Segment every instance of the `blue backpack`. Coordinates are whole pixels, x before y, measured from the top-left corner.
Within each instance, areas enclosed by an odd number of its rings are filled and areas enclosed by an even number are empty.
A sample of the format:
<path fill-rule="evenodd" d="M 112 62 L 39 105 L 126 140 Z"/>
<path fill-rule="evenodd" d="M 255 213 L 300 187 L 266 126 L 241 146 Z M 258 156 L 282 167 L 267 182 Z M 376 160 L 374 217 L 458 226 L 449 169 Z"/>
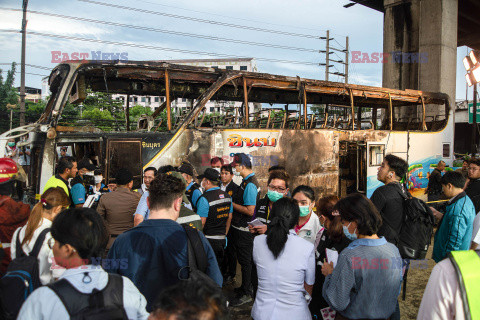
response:
<path fill-rule="evenodd" d="M 23 250 L 19 238 L 20 230 L 17 234 L 16 241 L 16 258 L 12 260 L 8 267 L 7 272 L 0 280 L 0 294 L 2 306 L 2 314 L 0 318 L 7 319 L 16 319 L 22 305 L 27 298 L 34 290 L 42 285 L 40 281 L 39 270 L 38 255 L 45 239 L 46 234 L 51 231 L 49 227 L 41 232 L 35 243 L 32 251 L 27 256 Z"/>

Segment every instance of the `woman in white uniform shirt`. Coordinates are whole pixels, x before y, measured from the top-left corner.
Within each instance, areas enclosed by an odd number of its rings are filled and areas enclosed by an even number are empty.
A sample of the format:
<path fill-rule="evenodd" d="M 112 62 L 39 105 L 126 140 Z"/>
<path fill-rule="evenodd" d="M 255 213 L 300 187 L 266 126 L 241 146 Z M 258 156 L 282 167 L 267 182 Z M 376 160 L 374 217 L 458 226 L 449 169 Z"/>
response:
<path fill-rule="evenodd" d="M 314 190 L 308 186 L 304 185 L 300 185 L 293 190 L 292 197 L 297 202 L 300 208 L 300 217 L 298 222 L 295 227 L 295 231 L 297 235 L 306 240 L 314 244 L 316 243 L 317 235 L 323 228 L 321 224 L 318 216 L 313 212 L 313 208 L 315 205 L 315 197 Z"/>
<path fill-rule="evenodd" d="M 57 187 L 55 188 L 50 188 L 42 194 L 40 202 L 35 205 L 30 215 L 26 225 L 17 229 L 12 237 L 11 256 L 12 260 L 16 258 L 18 250 L 16 246 L 16 240 L 18 236 L 23 252 L 27 255 L 31 252 L 38 237 L 44 230 L 51 227 L 53 219 L 63 208 L 67 208 L 70 204 L 70 200 L 68 196 L 62 188 Z M 52 237 L 49 231 L 45 237 L 43 244 L 38 255 L 39 265 L 39 275 L 42 285 L 46 285 L 52 282 L 54 277 L 57 278 L 61 273 L 63 268 L 58 267 L 51 270 L 51 267 L 53 255 L 52 251 L 48 246 L 48 242 Z"/>
<path fill-rule="evenodd" d="M 274 203 L 272 209 L 273 218 L 266 234 L 257 236 L 254 241 L 253 254 L 253 259 L 257 269 L 258 277 L 258 288 L 255 301 L 251 315 L 254 320 L 263 320 L 270 319 L 281 320 L 294 319 L 299 320 L 312 319 L 305 296 L 307 292 L 311 295 L 315 277 L 315 266 L 314 245 L 296 235 L 294 228 L 299 218 L 299 207 L 296 201 L 288 198 L 282 198 Z"/>

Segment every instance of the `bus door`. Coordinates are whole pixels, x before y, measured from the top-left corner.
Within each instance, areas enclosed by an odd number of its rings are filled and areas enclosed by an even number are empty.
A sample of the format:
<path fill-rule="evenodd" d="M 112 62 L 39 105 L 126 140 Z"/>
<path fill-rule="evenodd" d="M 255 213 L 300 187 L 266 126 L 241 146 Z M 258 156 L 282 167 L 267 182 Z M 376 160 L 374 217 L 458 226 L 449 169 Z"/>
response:
<path fill-rule="evenodd" d="M 367 142 L 366 146 L 367 152 L 366 175 L 366 195 L 369 199 L 374 190 L 384 184 L 377 180 L 377 173 L 382 163 L 385 153 L 386 147 L 384 143 L 374 142 Z"/>
<path fill-rule="evenodd" d="M 106 183 L 116 183 L 115 178 L 116 171 L 121 168 L 127 168 L 133 175 L 133 189 L 137 189 L 141 187 L 142 182 L 143 170 L 141 150 L 141 139 L 128 139 L 124 140 L 116 139 L 109 139 L 107 143 L 106 172 Z"/>
<path fill-rule="evenodd" d="M 350 141 L 340 141 L 339 162 L 339 195 L 342 197 L 355 192 L 366 193 L 367 180 L 366 171 L 366 164 L 367 160 L 366 153 L 366 145 L 364 142 Z"/>

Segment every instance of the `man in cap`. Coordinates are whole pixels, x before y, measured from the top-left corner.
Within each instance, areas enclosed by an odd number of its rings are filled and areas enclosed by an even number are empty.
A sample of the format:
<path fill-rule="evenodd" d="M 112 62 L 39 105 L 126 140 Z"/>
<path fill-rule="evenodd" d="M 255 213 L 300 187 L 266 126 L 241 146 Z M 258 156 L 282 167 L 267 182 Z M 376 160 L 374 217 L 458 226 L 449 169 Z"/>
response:
<path fill-rule="evenodd" d="M 184 178 L 187 183 L 186 190 L 186 195 L 189 201 L 192 205 L 193 210 L 196 211 L 197 202 L 202 193 L 200 189 L 200 185 L 193 181 L 194 171 L 193 166 L 188 163 L 182 163 L 178 170 Z"/>
<path fill-rule="evenodd" d="M 86 200 L 87 191 L 90 187 L 90 184 L 85 184 L 84 177 L 86 175 L 90 175 L 93 183 L 94 177 L 94 171 L 96 168 L 93 164 L 90 159 L 84 158 L 78 162 L 77 168 L 78 170 L 77 176 L 70 181 L 71 189 L 71 196 L 74 207 L 82 207 Z"/>
<path fill-rule="evenodd" d="M 97 211 L 104 219 L 110 237 L 107 247 L 107 251 L 111 246 L 117 236 L 133 227 L 133 216 L 141 196 L 139 193 L 132 191 L 133 183 L 133 175 L 127 168 L 122 168 L 117 171 L 115 176 L 117 187 L 115 191 L 104 194 L 100 199 L 98 204 Z"/>
<path fill-rule="evenodd" d="M 230 227 L 233 209 L 231 199 L 229 195 L 220 189 L 220 176 L 219 172 L 212 168 L 207 168 L 203 175 L 197 176 L 205 192 L 199 199 L 197 203 L 197 213 L 201 218 L 203 227 L 203 231 L 205 236 L 214 250 L 219 266 L 223 265 L 224 251 L 226 244 L 226 235 Z"/>
<path fill-rule="evenodd" d="M 30 205 L 15 201 L 12 197 L 16 190 L 15 183 L 18 173 L 18 166 L 11 158 L 0 158 L 0 241 L 0 278 L 4 274 L 11 260 L 10 249 L 11 240 L 16 229 L 26 224 L 30 214 Z"/>
<path fill-rule="evenodd" d="M 60 187 L 71 197 L 70 189 L 68 180 L 75 177 L 78 171 L 77 166 L 77 162 L 74 157 L 67 156 L 59 159 L 56 168 L 56 174 L 49 179 L 44 187 L 43 193 L 50 188 Z"/>
<path fill-rule="evenodd" d="M 232 306 L 238 306 L 252 301 L 252 290 L 251 279 L 253 243 L 254 235 L 250 233 L 248 226 L 248 222 L 252 219 L 259 194 L 259 185 L 255 175 L 252 169 L 252 164 L 250 159 L 245 153 L 236 153 L 232 163 L 234 174 L 243 176 L 243 180 L 233 197 L 233 208 L 232 225 L 233 245 L 236 252 L 238 261 L 241 266 L 242 278 L 242 283 L 240 287 L 236 289 L 236 297 L 231 303 Z"/>

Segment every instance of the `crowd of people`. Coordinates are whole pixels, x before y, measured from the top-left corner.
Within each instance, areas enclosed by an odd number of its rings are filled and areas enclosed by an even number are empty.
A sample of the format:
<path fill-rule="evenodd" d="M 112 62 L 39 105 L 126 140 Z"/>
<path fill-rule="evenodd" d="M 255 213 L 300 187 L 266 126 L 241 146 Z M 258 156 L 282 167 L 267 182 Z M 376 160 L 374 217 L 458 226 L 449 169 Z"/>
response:
<path fill-rule="evenodd" d="M 5 254 L 2 260 L 0 297 L 3 315 L 20 319 L 74 319 L 81 314 L 88 319 L 229 319 L 229 308 L 252 303 L 251 318 L 256 319 L 400 319 L 399 297 L 408 262 L 403 260 L 399 248 L 406 199 L 410 197 L 405 184 L 408 168 L 406 161 L 394 155 L 386 155 L 378 170 L 377 179 L 384 184 L 375 190 L 370 199 L 357 192 L 340 199 L 335 195 L 315 195 L 315 186 L 293 185 L 286 168 L 280 166 L 270 167 L 265 186 L 258 181 L 250 156 L 238 152 L 229 164 L 216 157 L 211 159 L 211 166 L 198 175 L 190 163 L 184 162 L 179 166 L 147 167 L 143 173 L 143 185 L 137 190 L 133 189 L 134 176 L 127 168 L 120 168 L 114 173 L 114 184 L 105 185 L 101 171 L 87 158 L 79 160 L 67 155 L 60 158 L 56 166 L 56 174 L 49 179 L 38 202 L 33 208 L 13 199 L 18 165 L 11 159 L 0 159 L 0 218 L 7 222 L 1 229 L 0 238 Z M 460 319 L 469 312 L 465 299 L 476 299 L 472 285 L 462 285 L 462 281 L 478 281 L 478 276 L 471 274 L 472 265 L 478 269 L 480 262 L 462 254 L 474 254 L 480 242 L 480 220 L 476 214 L 480 209 L 480 159 L 472 159 L 466 163 L 466 173 L 449 171 L 443 174 L 444 163 L 440 162 L 430 179 L 427 195 L 436 204 L 430 208 L 438 223 L 433 246 L 433 260 L 438 263 L 433 270 L 421 304 L 418 319 Z M 28 256 L 35 257 L 38 281 L 32 280 L 33 291 L 20 298 L 14 296 L 12 287 L 18 284 L 13 277 Z M 227 285 L 236 286 L 233 296 L 226 298 L 221 289 Z M 435 205 L 443 198 L 448 199 L 443 207 Z M 235 176 L 242 178 L 238 186 L 234 181 Z"/>

